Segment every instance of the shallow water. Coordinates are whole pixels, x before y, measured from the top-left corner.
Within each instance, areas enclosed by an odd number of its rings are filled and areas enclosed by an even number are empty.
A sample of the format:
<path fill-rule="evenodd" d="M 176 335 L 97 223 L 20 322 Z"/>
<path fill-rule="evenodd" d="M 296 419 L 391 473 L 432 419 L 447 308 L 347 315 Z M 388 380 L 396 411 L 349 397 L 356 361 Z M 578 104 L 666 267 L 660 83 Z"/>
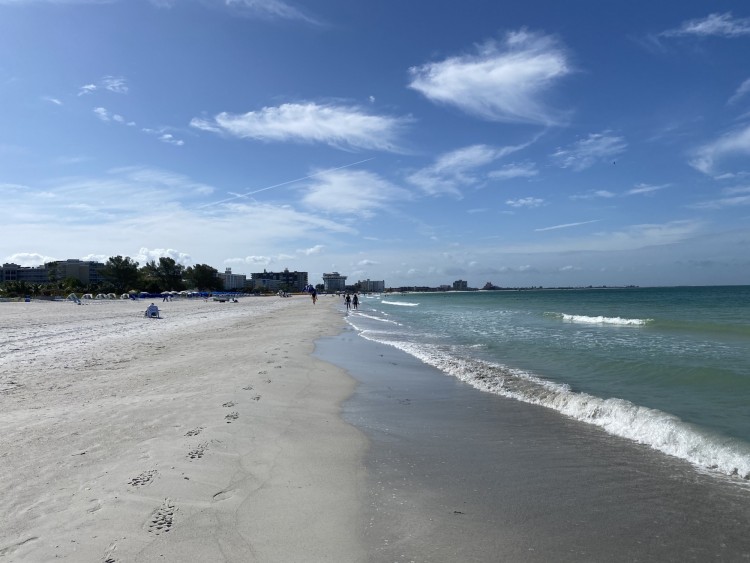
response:
<path fill-rule="evenodd" d="M 401 294 L 362 298 L 360 308 L 346 316 L 349 322 L 363 337 L 396 347 L 480 389 L 551 408 L 579 420 L 600 426 L 610 433 L 646 444 L 695 464 L 742 477 L 750 477 L 750 347 L 750 286 L 733 287 L 649 288 Z"/>

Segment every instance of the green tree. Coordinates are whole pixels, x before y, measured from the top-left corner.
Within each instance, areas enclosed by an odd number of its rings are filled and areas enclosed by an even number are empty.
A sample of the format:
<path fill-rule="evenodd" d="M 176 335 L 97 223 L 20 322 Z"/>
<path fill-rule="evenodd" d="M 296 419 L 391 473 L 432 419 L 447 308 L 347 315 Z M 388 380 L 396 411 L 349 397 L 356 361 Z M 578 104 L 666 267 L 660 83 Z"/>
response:
<path fill-rule="evenodd" d="M 152 287 L 156 286 L 160 291 L 185 289 L 182 280 L 185 270 L 184 266 L 175 262 L 171 257 L 160 257 L 158 264 L 153 260 L 144 265 L 141 271 L 147 279 L 147 286 Z"/>
<path fill-rule="evenodd" d="M 185 277 L 196 289 L 204 291 L 221 291 L 224 287 L 223 281 L 218 275 L 218 271 L 214 268 L 205 264 L 197 264 L 197 265 L 186 268 Z"/>
<path fill-rule="evenodd" d="M 109 258 L 101 272 L 102 277 L 111 283 L 117 293 L 122 293 L 131 289 L 135 289 L 139 285 L 140 275 L 138 268 L 139 264 L 128 257 L 123 257 L 119 255 Z"/>

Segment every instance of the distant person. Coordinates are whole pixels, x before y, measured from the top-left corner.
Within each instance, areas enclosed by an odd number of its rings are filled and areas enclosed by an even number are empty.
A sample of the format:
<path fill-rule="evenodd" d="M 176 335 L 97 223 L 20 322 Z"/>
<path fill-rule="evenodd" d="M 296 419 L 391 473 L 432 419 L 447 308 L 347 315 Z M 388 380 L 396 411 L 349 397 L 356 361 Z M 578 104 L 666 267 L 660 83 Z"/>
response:
<path fill-rule="evenodd" d="M 317 292 L 315 288 L 311 286 L 310 291 L 311 297 L 313 304 L 315 304 L 317 300 Z"/>
<path fill-rule="evenodd" d="M 351 309 L 351 296 L 347 293 L 345 297 L 346 307 L 347 311 Z"/>
<path fill-rule="evenodd" d="M 358 295 L 355 293 L 352 300 L 353 307 L 355 310 L 358 309 L 358 304 L 359 302 Z"/>
<path fill-rule="evenodd" d="M 145 317 L 152 318 L 159 318 L 159 310 L 157 306 L 152 302 L 147 308 L 144 314 Z"/>

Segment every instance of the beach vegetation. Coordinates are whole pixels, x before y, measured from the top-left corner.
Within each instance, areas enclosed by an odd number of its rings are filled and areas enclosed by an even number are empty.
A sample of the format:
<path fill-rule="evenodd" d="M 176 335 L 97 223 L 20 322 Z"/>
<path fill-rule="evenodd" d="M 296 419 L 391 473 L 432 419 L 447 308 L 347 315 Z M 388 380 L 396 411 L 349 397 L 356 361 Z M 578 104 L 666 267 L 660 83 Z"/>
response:
<path fill-rule="evenodd" d="M 145 264 L 140 270 L 146 286 L 146 291 L 152 292 L 163 291 L 177 291 L 186 289 L 183 279 L 185 268 L 182 264 L 177 263 L 172 257 L 160 257 L 157 262 L 153 260 Z"/>
<path fill-rule="evenodd" d="M 189 282 L 191 286 L 196 288 L 201 291 L 222 291 L 224 288 L 223 280 L 218 276 L 218 270 L 206 264 L 196 264 L 198 265 L 188 267 L 185 271 L 185 280 Z"/>
<path fill-rule="evenodd" d="M 112 285 L 112 289 L 117 293 L 122 293 L 131 288 L 139 285 L 141 275 L 138 268 L 139 263 L 128 257 L 119 256 L 110 257 L 101 271 L 100 269 L 100 275 L 108 282 Z"/>

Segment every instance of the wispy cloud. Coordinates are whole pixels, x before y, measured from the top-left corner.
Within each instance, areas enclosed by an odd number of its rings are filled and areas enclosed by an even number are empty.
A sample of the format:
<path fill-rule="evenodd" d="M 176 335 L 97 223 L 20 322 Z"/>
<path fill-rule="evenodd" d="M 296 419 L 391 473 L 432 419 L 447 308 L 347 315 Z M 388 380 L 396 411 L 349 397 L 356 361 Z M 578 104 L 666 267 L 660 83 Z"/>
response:
<path fill-rule="evenodd" d="M 111 92 L 119 94 L 127 94 L 129 90 L 126 79 L 122 77 L 109 76 L 105 76 L 97 82 L 86 84 L 80 87 L 78 92 L 78 96 L 82 96 L 92 94 L 97 91 L 102 89 Z"/>
<path fill-rule="evenodd" d="M 600 220 L 590 220 L 588 221 L 581 222 L 562 224 L 548 227 L 540 228 L 535 229 L 535 232 L 540 232 L 554 230 L 570 228 L 584 225 L 598 222 Z"/>
<path fill-rule="evenodd" d="M 746 155 L 750 154 L 750 124 L 744 127 L 727 133 L 713 142 L 704 145 L 695 150 L 689 164 L 698 170 L 706 174 L 712 174 L 715 170 L 715 166 L 717 161 L 733 155 Z"/>
<path fill-rule="evenodd" d="M 689 208 L 698 209 L 708 209 L 712 210 L 744 206 L 750 205 L 750 186 L 738 186 L 740 187 L 726 188 L 721 192 L 726 197 L 696 203 L 688 206 Z"/>
<path fill-rule="evenodd" d="M 600 198 L 613 198 L 617 196 L 617 194 L 608 190 L 592 190 L 582 194 L 575 194 L 570 196 L 570 200 L 586 200 Z"/>
<path fill-rule="evenodd" d="M 369 217 L 373 215 L 376 210 L 387 208 L 397 202 L 411 199 L 411 193 L 387 181 L 376 174 L 367 171 L 357 170 L 338 170 L 323 173 L 315 177 L 314 181 L 305 186 L 302 203 L 309 208 L 334 214 L 362 216 Z"/>
<path fill-rule="evenodd" d="M 567 114 L 552 108 L 546 103 L 545 96 L 559 80 L 573 72 L 566 53 L 553 37 L 523 30 L 507 34 L 504 42 L 489 41 L 478 47 L 476 54 L 451 57 L 439 62 L 429 63 L 410 69 L 411 80 L 409 87 L 421 93 L 433 102 L 452 105 L 469 114 L 492 121 L 515 122 L 549 125 L 560 125 L 567 121 Z"/>
<path fill-rule="evenodd" d="M 289 3 L 278 0 L 221 0 L 227 7 L 237 14 L 249 17 L 268 19 L 295 20 L 302 21 L 309 24 L 320 25 L 320 21 Z"/>
<path fill-rule="evenodd" d="M 322 105 L 311 103 L 290 103 L 275 107 L 266 107 L 259 111 L 253 111 L 242 114 L 219 113 L 214 119 L 195 118 L 191 120 L 191 126 L 201 130 L 229 135 L 235 137 L 269 141 L 320 142 L 339 148 L 350 149 L 370 149 L 395 152 L 400 152 L 398 145 L 398 138 L 403 128 L 412 121 L 410 118 L 373 115 L 356 106 Z"/>
<path fill-rule="evenodd" d="M 633 188 L 625 192 L 625 196 L 651 194 L 669 187 L 669 184 L 658 185 L 638 184 Z"/>
<path fill-rule="evenodd" d="M 461 148 L 444 154 L 438 157 L 434 163 L 409 175 L 406 180 L 429 195 L 438 195 L 449 194 L 461 197 L 461 189 L 470 186 L 477 184 L 492 176 L 493 172 L 480 172 L 480 169 L 491 164 L 495 161 L 528 146 L 527 144 L 503 147 L 495 147 L 488 145 L 478 144 Z"/>
<path fill-rule="evenodd" d="M 505 202 L 508 206 L 516 208 L 533 208 L 538 207 L 544 204 L 544 200 L 539 198 L 531 197 L 526 197 L 513 200 L 514 199 L 510 199 Z"/>
<path fill-rule="evenodd" d="M 749 93 L 750 93 L 750 77 L 740 84 L 733 96 L 728 100 L 727 104 L 732 105 L 737 103 Z"/>
<path fill-rule="evenodd" d="M 724 13 L 714 13 L 702 19 L 694 19 L 683 22 L 679 28 L 668 30 L 661 33 L 660 36 L 667 37 L 696 36 L 701 37 L 715 36 L 731 38 L 741 36 L 750 35 L 750 18 L 734 18 L 730 12 Z"/>
<path fill-rule="evenodd" d="M 601 161 L 611 161 L 611 159 L 625 151 L 627 144 L 623 138 L 615 135 L 608 131 L 600 133 L 592 133 L 586 138 L 578 141 L 568 148 L 559 148 L 551 157 L 563 168 L 569 168 L 575 171 L 581 171 L 588 168 Z"/>
<path fill-rule="evenodd" d="M 512 163 L 504 166 L 500 169 L 489 172 L 488 177 L 492 179 L 501 180 L 507 180 L 517 178 L 530 178 L 538 175 L 538 171 L 534 163 Z"/>

